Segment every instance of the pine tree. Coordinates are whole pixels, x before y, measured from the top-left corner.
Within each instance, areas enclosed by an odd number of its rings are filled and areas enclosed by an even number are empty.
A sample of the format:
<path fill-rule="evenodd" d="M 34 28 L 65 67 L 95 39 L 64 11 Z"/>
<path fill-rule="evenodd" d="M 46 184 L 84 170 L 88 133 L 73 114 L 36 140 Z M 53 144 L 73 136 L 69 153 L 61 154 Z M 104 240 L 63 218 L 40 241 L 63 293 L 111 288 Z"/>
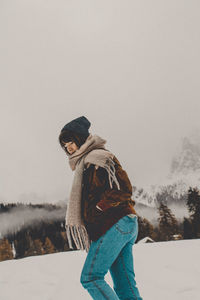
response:
<path fill-rule="evenodd" d="M 200 238 L 200 197 L 199 190 L 196 188 L 189 187 L 188 193 L 187 206 L 190 213 L 190 218 L 191 220 L 194 237 L 195 238 Z"/>
<path fill-rule="evenodd" d="M 9 259 L 13 259 L 12 245 L 9 242 L 7 238 L 2 238 L 4 239 L 0 240 L 0 261 L 9 260 Z"/>
<path fill-rule="evenodd" d="M 35 252 L 36 250 L 36 255 L 43 255 L 45 252 L 43 248 L 43 247 L 42 243 L 40 239 L 36 239 L 35 241 L 34 239 Z"/>
<path fill-rule="evenodd" d="M 178 223 L 174 215 L 169 208 L 165 204 L 161 202 L 158 209 L 160 215 L 158 219 L 159 223 L 159 227 L 160 235 L 161 240 L 167 240 L 167 241 L 172 239 L 174 234 L 176 234 L 178 231 Z"/>
<path fill-rule="evenodd" d="M 138 217 L 138 225 L 139 229 L 138 236 L 136 242 L 147 236 L 148 236 L 154 239 L 154 232 L 153 234 L 154 229 L 152 225 L 146 218 Z"/>
<path fill-rule="evenodd" d="M 35 247 L 34 242 L 32 238 L 29 234 L 28 232 L 26 235 L 27 242 L 28 240 L 28 245 L 29 245 L 27 250 L 25 250 L 24 255 L 25 257 L 30 256 L 37 255 L 37 253 Z"/>
<path fill-rule="evenodd" d="M 192 225 L 191 219 L 189 218 L 184 217 L 183 226 L 184 239 L 192 239 L 194 236 Z"/>
<path fill-rule="evenodd" d="M 69 249 L 66 236 L 66 232 L 65 231 L 60 233 L 63 239 L 64 243 L 63 251 L 64 250 L 65 251 L 69 250 Z"/>
<path fill-rule="evenodd" d="M 56 250 L 53 244 L 49 238 L 47 236 L 45 239 L 44 249 L 45 253 L 49 254 L 50 253 L 55 253 L 56 251 Z"/>

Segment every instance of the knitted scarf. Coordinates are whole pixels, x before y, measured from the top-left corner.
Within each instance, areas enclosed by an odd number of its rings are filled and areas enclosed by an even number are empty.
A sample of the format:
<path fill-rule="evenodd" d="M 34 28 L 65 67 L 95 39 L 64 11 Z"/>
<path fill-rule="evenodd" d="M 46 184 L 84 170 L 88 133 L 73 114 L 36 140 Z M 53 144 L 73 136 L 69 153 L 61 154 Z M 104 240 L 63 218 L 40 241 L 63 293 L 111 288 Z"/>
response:
<path fill-rule="evenodd" d="M 114 155 L 109 151 L 105 147 L 106 140 L 97 135 L 90 134 L 83 145 L 72 154 L 70 155 L 67 154 L 69 159 L 69 164 L 74 173 L 73 181 L 69 198 L 66 215 L 65 222 L 66 233 L 70 249 L 73 249 L 72 240 L 73 240 L 75 244 L 77 249 L 89 251 L 91 241 L 89 237 L 82 218 L 81 213 L 81 205 L 82 183 L 83 170 L 89 165 L 87 164 L 93 164 L 104 168 L 108 171 L 109 183 L 112 189 L 112 182 L 114 181 L 116 184 L 118 189 L 120 189 L 119 183 L 116 178 L 115 173 L 114 163 L 112 159 Z"/>

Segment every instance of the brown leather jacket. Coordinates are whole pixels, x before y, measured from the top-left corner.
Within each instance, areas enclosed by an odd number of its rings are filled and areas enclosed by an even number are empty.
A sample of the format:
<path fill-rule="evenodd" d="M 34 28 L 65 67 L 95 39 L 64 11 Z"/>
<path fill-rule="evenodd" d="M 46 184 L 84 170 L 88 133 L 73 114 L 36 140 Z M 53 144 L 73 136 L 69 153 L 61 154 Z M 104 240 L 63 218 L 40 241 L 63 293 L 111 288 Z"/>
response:
<path fill-rule="evenodd" d="M 116 185 L 114 182 L 112 190 L 109 184 L 108 174 L 105 168 L 100 167 L 96 168 L 95 164 L 91 164 L 86 168 L 85 168 L 83 173 L 82 190 L 81 213 L 88 233 L 91 240 L 95 241 L 102 235 L 114 224 L 121 218 L 126 215 L 131 214 L 137 214 L 134 208 L 135 202 L 132 198 L 132 186 L 130 181 L 126 172 L 122 167 L 115 155 L 113 159 L 115 163 L 115 174 L 120 185 L 120 190 L 118 190 Z M 96 205 L 99 207 L 97 209 Z"/>

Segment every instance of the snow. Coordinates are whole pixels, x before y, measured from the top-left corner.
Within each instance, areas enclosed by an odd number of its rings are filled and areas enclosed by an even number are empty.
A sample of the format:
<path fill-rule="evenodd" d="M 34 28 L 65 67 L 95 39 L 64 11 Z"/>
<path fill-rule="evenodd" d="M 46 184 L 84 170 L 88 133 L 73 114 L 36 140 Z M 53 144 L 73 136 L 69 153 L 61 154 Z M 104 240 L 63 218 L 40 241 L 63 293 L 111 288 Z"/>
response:
<path fill-rule="evenodd" d="M 14 244 L 14 242 L 12 242 L 12 252 L 14 259 L 16 256 L 16 252 Z"/>
<path fill-rule="evenodd" d="M 200 290 L 200 262 L 199 258 L 200 246 L 200 239 L 184 240 L 162 242 L 134 244 L 133 249 L 137 285 L 144 300 L 158 300 L 156 299 L 169 300 L 173 299 L 180 300 L 199 300 Z M 92 298 L 80 283 L 80 275 L 87 253 L 84 251 L 71 251 L 66 252 L 37 256 L 28 257 L 23 259 L 4 261 L 0 263 L 1 270 L 0 273 L 0 300 L 53 300 L 57 299 L 62 300 L 70 299 L 79 300 L 77 299 L 88 300 Z M 109 272 L 105 275 L 105 279 L 112 287 L 112 280 Z"/>
<path fill-rule="evenodd" d="M 138 243 L 143 243 L 150 242 L 154 242 L 154 240 L 149 237 L 144 237 L 144 238 L 138 241 Z"/>

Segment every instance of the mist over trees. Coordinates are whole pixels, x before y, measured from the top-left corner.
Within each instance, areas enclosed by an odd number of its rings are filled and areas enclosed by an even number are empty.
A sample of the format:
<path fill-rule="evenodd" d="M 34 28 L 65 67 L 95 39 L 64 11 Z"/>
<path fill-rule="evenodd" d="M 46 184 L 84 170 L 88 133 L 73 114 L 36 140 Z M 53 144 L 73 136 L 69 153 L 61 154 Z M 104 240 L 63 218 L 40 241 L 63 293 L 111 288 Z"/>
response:
<path fill-rule="evenodd" d="M 0 203 L 0 261 L 12 259 L 17 259 L 34 255 L 41 255 L 58 252 L 69 251 L 73 251 L 69 246 L 66 236 L 65 223 L 66 206 L 62 206 L 49 204 L 39 204 L 35 205 L 18 203 L 4 204 Z M 157 195 L 157 203 L 158 219 L 157 225 L 153 226 L 148 219 L 138 215 L 138 219 L 139 231 L 136 243 L 146 237 L 150 237 L 154 242 L 163 241 L 167 241 L 181 239 L 191 239 L 200 238 L 200 193 L 197 187 L 194 188 L 190 187 L 187 192 L 186 203 L 189 214 L 188 218 L 184 217 L 181 221 L 177 219 L 168 206 L 166 201 L 167 195 L 166 189 Z M 4 228 L 5 222 L 1 223 L 3 218 L 7 220 L 9 225 L 11 220 L 13 221 L 10 228 Z M 30 223 L 29 213 L 32 218 Z M 15 225 L 13 230 L 13 224 Z"/>
<path fill-rule="evenodd" d="M 1 226 L 0 231 L 4 229 L 4 236 L 1 232 L 0 245 L 0 261 L 13 258 L 17 259 L 29 256 L 46 254 L 70 250 L 66 237 L 64 219 L 66 211 L 66 208 L 50 204 L 36 204 L 38 205 L 17 203 L 18 204 L 0 204 L 0 218 L 6 214 L 7 218 L 13 220 L 17 228 L 10 227 L 7 231 Z M 27 222 L 27 214 L 31 214 L 35 217 L 30 222 Z M 24 219 L 21 219 L 24 214 Z M 4 249 L 7 248 L 7 253 Z"/>

